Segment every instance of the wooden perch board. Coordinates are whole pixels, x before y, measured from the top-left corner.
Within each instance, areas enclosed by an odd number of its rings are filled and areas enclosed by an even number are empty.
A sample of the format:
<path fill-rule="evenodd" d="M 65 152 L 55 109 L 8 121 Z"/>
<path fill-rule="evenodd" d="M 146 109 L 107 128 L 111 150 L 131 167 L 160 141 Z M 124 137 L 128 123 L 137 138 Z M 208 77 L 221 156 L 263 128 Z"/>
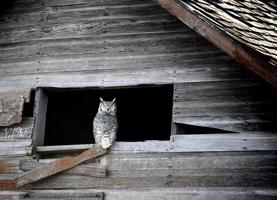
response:
<path fill-rule="evenodd" d="M 60 159 L 58 159 L 37 169 L 31 170 L 21 175 L 14 180 L 10 180 L 2 181 L 0 183 L 0 189 L 4 190 L 11 189 L 15 189 L 25 185 L 45 178 L 66 170 L 70 169 L 79 164 L 87 160 L 103 155 L 107 153 L 107 150 L 104 149 L 100 147 L 96 147 L 98 148 L 91 148 L 83 152 L 79 155 L 74 157 L 67 156 Z"/>

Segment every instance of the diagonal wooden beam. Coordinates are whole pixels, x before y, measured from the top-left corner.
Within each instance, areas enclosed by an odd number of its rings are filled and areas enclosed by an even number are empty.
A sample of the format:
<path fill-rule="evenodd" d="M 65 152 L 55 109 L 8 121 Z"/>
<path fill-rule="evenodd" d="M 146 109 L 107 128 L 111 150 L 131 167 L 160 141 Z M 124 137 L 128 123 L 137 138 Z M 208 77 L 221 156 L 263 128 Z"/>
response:
<path fill-rule="evenodd" d="M 74 157 L 67 156 L 60 159 L 58 159 L 50 163 L 36 169 L 28 171 L 29 172 L 24 173 L 18 177 L 14 180 L 10 180 L 2 181 L 0 183 L 0 189 L 5 190 L 9 189 L 9 190 L 18 188 L 30 183 L 37 181 L 56 174 L 66 170 L 70 169 L 83 162 L 90 159 L 103 155 L 107 153 L 107 150 L 100 147 L 96 147 L 98 148 L 92 148 L 87 150 L 83 152 L 79 155 Z"/>
<path fill-rule="evenodd" d="M 266 62 L 258 55 L 254 52 L 237 43 L 232 39 L 226 35 L 223 31 L 217 29 L 208 23 L 204 20 L 196 13 L 190 10 L 186 7 L 178 0 L 153 0 L 160 5 L 170 13 L 178 18 L 185 24 L 219 48 L 230 56 L 242 65 L 248 68 L 276 87 L 277 87 L 277 70 L 272 66 Z"/>

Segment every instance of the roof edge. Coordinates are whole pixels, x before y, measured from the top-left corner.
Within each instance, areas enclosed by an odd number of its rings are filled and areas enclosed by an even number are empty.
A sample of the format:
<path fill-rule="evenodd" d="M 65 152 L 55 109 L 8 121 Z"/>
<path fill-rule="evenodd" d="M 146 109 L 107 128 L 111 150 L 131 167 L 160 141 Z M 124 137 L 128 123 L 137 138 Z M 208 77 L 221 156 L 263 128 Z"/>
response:
<path fill-rule="evenodd" d="M 197 13 L 192 11 L 177 0 L 153 0 L 158 4 L 170 13 L 178 18 L 185 24 L 219 48 L 230 56 L 242 65 L 246 67 L 261 77 L 274 86 L 277 87 L 277 70 L 272 66 L 263 60 L 263 58 L 236 42 L 231 38 L 227 36 L 227 34 L 220 30 L 216 28 L 201 18 Z"/>

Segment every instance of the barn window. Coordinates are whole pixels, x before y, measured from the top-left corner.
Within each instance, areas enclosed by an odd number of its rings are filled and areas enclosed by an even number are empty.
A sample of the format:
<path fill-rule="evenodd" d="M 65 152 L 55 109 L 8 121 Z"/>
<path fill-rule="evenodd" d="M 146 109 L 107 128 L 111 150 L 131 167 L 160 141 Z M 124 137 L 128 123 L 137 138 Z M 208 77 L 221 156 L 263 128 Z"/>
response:
<path fill-rule="evenodd" d="M 97 112 L 99 101 L 99 97 L 103 97 L 104 100 L 110 100 L 116 97 L 118 111 L 117 114 L 119 127 L 116 141 L 127 141 L 164 140 L 169 140 L 171 133 L 172 109 L 173 85 L 162 85 L 160 86 L 146 86 L 134 87 L 95 89 L 43 89 L 38 89 L 36 96 L 36 121 L 34 139 L 37 146 L 67 145 L 80 144 L 90 144 L 94 143 L 92 122 L 94 117 Z"/>

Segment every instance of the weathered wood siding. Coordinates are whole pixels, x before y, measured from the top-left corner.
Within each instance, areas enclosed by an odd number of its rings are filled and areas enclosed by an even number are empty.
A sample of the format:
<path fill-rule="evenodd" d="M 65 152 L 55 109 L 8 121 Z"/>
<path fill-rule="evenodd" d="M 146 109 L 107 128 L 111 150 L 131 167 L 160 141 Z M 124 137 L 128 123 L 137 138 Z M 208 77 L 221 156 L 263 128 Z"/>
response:
<path fill-rule="evenodd" d="M 118 145 L 108 156 L 81 165 L 67 172 L 27 186 L 24 191 L 10 192 L 0 192 L 0 198 L 13 199 L 25 198 L 34 199 L 47 199 L 62 196 L 66 198 L 101 199 L 103 191 L 106 199 L 191 199 L 195 197 L 199 199 L 276 199 L 276 191 L 264 187 L 277 186 L 276 161 L 276 136 L 264 137 L 255 131 L 269 131 L 274 133 L 276 116 L 276 92 L 220 51 L 151 1 L 147 0 L 91 0 L 18 0 L 9 2 L 7 8 L 0 16 L 0 92 L 12 94 L 19 90 L 29 90 L 38 87 L 96 87 L 170 83 L 175 84 L 173 114 L 173 122 L 210 127 L 239 132 L 248 131 L 249 137 L 225 139 L 218 135 L 216 140 L 202 139 L 207 148 L 202 153 L 203 147 L 191 143 L 185 138 L 172 149 L 168 146 L 170 152 L 132 152 L 123 148 Z M 34 124 L 33 118 L 24 118 L 19 124 L 0 128 L 0 164 L 1 180 L 13 178 L 19 174 L 48 162 L 48 158 L 37 161 L 30 156 L 32 148 L 31 135 Z M 223 139 L 220 152 L 212 152 Z M 103 179 L 104 167 L 107 168 L 107 177 Z M 146 150 L 143 145 L 134 147 Z M 248 188 L 256 185 L 259 189 Z M 199 141 L 195 137 L 193 141 Z M 241 151 L 227 152 L 235 150 Z"/>
<path fill-rule="evenodd" d="M 151 1 L 130 1 L 122 0 L 115 2 L 108 0 L 102 1 L 54 1 L 50 3 L 46 1 L 17 1 L 13 3 L 13 7 L 1 15 L 0 30 L 1 34 L 0 39 L 0 72 L 1 76 L 0 88 L 31 87 L 43 86 L 66 87 L 133 85 L 151 83 L 200 82 L 237 80 L 254 78 L 250 73 L 204 39 L 199 36 L 177 19 L 167 13 Z"/>
<path fill-rule="evenodd" d="M 98 1 L 79 0 L 75 1 L 64 0 L 56 1 L 43 1 L 20 0 L 9 2 L 7 8 L 0 14 L 0 90 L 13 90 L 18 87 L 25 88 L 35 88 L 39 86 L 52 87 L 68 87 L 113 86 L 170 83 L 178 83 L 175 89 L 174 116 L 174 122 L 218 128 L 231 131 L 256 131 L 277 129 L 272 120 L 276 118 L 276 110 L 272 109 L 272 102 L 276 101 L 272 90 L 264 91 L 264 83 L 259 84 L 257 78 L 208 42 L 150 0 L 138 1 L 122 0 L 114 2 L 110 0 Z"/>
<path fill-rule="evenodd" d="M 27 91 L 1 91 L 0 89 L 0 127 L 3 126 L 9 126 L 21 122 L 22 118 L 23 111 L 23 107 L 25 102 L 29 102 L 30 98 L 30 89 Z"/>
<path fill-rule="evenodd" d="M 198 126 L 210 127 L 228 131 L 238 132 L 251 131 L 270 131 L 277 130 L 277 109 L 276 105 L 277 99 L 277 92 L 268 87 L 258 80 L 238 80 L 236 81 L 223 81 L 201 82 L 176 84 L 174 92 L 173 121 L 179 124 L 188 124 Z"/>
<path fill-rule="evenodd" d="M 32 151 L 32 134 L 34 122 L 34 119 L 31 117 L 24 117 L 20 124 L 12 125 L 14 126 L 4 127 L 0 127 L 0 157 L 2 157 L 19 156 L 30 155 Z"/>

